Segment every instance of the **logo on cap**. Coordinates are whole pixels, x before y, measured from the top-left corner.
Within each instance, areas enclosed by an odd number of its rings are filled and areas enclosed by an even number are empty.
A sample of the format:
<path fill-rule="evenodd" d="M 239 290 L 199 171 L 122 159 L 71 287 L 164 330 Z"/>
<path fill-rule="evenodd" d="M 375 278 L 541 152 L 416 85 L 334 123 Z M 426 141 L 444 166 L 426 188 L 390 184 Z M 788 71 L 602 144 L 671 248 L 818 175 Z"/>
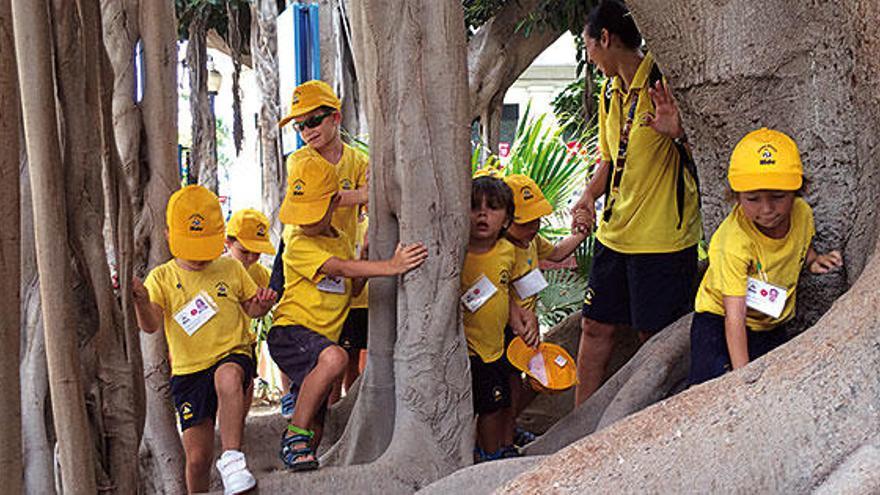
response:
<path fill-rule="evenodd" d="M 293 94 L 292 101 L 293 105 L 295 105 L 299 104 L 300 95 L 300 91 L 299 90 L 295 90 Z"/>
<path fill-rule="evenodd" d="M 297 196 L 301 196 L 304 194 L 303 189 L 305 185 L 304 181 L 302 179 L 298 179 L 294 182 L 292 195 Z"/>
<path fill-rule="evenodd" d="M 228 287 L 225 283 L 221 281 L 216 284 L 217 293 L 216 291 L 216 293 L 218 297 L 227 297 Z"/>
<path fill-rule="evenodd" d="M 260 237 L 265 237 L 266 235 L 266 228 L 263 224 L 259 224 L 256 231 L 256 235 Z"/>
<path fill-rule="evenodd" d="M 189 219 L 189 230 L 193 232 L 200 232 L 204 230 L 203 223 L 205 218 L 198 214 L 192 214 Z"/>
<path fill-rule="evenodd" d="M 352 189 L 352 185 L 351 181 L 347 178 L 343 178 L 341 182 L 341 188 L 344 190 L 350 190 Z"/>
<path fill-rule="evenodd" d="M 527 186 L 522 188 L 521 193 L 522 191 L 522 196 L 524 200 L 529 200 L 533 198 L 534 196 L 529 187 L 528 188 Z"/>
<path fill-rule="evenodd" d="M 769 144 L 767 144 L 759 148 L 760 160 L 760 165 L 776 165 L 775 155 L 777 151 L 776 148 Z"/>

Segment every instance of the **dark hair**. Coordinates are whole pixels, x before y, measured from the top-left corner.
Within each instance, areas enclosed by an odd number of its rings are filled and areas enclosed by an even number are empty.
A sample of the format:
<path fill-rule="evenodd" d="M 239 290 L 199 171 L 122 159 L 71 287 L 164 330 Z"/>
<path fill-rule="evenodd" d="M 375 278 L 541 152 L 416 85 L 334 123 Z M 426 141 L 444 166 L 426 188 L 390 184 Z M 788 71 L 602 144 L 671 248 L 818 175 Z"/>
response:
<path fill-rule="evenodd" d="M 471 203 L 471 209 L 479 208 L 484 198 L 491 209 L 505 209 L 508 219 L 514 218 L 514 207 L 513 194 L 509 186 L 502 180 L 498 178 L 489 176 L 481 176 L 473 180 Z"/>
<path fill-rule="evenodd" d="M 606 29 L 609 33 L 617 36 L 626 47 L 635 50 L 642 45 L 642 37 L 635 23 L 627 6 L 621 0 L 603 0 L 589 12 L 585 33 L 592 39 L 600 40 L 602 30 Z"/>
<path fill-rule="evenodd" d="M 340 112 L 340 110 L 328 105 L 321 105 L 321 106 L 317 108 L 323 112 L 321 113 L 328 112 Z"/>

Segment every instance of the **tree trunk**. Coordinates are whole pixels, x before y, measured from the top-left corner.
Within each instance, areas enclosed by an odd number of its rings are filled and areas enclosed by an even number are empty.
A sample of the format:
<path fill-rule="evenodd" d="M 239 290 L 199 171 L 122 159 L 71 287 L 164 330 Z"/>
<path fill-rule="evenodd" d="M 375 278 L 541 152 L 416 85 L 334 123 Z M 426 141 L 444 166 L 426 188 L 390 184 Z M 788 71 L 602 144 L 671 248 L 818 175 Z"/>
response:
<path fill-rule="evenodd" d="M 217 194 L 218 181 L 216 151 L 216 131 L 214 111 L 208 92 L 207 83 L 208 76 L 206 44 L 208 9 L 206 5 L 196 6 L 189 26 L 189 34 L 186 57 L 190 86 L 190 108 L 192 120 L 192 141 L 189 183 L 199 183 Z"/>
<path fill-rule="evenodd" d="M 453 0 L 439 1 L 407 2 L 404 7 L 394 2 L 364 1 L 355 6 L 354 21 L 364 41 L 362 62 L 367 74 L 394 74 L 400 66 L 409 67 L 399 78 L 371 77 L 365 82 L 371 133 L 371 215 L 379 220 L 371 224 L 371 256 L 390 257 L 397 242 L 425 241 L 431 255 L 423 267 L 405 276 L 395 295 L 377 303 L 394 285 L 384 282 L 371 287 L 372 308 L 395 308 L 395 316 L 380 320 L 381 312 L 370 314 L 371 346 L 383 346 L 393 337 L 393 383 L 371 383 L 372 368 L 367 374 L 349 428 L 372 429 L 376 420 L 394 413 L 390 439 L 373 439 L 378 445 L 388 440 L 388 447 L 376 463 L 393 469 L 392 476 L 409 486 L 418 487 L 468 463 L 471 455 L 471 411 L 466 351 L 458 310 L 459 273 L 469 224 L 465 213 L 469 198 L 468 133 L 463 22 L 461 5 Z M 376 410 L 358 405 L 379 387 L 386 390 L 393 384 L 394 403 Z M 385 376 L 388 364 L 371 360 L 371 367 L 382 368 Z M 418 23 L 411 20 L 428 18 L 432 22 Z"/>
<path fill-rule="evenodd" d="M 0 417 L 5 418 L 0 430 L 0 445 L 4 445 L 0 457 L 0 463 L 7 473 L 4 489 L 12 493 L 21 493 L 23 474 L 19 361 L 21 317 L 20 280 L 20 213 L 19 200 L 20 118 L 18 84 L 12 29 L 11 6 L 9 0 L 0 0 L 0 111 L 4 115 L 0 122 L 0 204 L 0 215 L 7 224 L 0 236 L 0 293 L 5 295 L 0 306 L 0 347 L 6 351 L 7 357 L 0 370 L 0 393 L 4 398 L 0 407 Z"/>
<path fill-rule="evenodd" d="M 176 168 L 177 145 L 177 40 L 174 5 L 171 0 L 151 1 L 140 2 L 140 20 L 146 80 L 142 105 L 146 163 L 141 168 L 148 172 L 140 176 L 137 187 L 132 188 L 138 213 L 135 244 L 135 251 L 144 257 L 137 262 L 136 274 L 143 276 L 146 270 L 168 260 L 170 256 L 165 239 L 165 206 L 171 193 L 179 187 L 180 179 Z M 170 366 L 164 333 L 149 335 L 141 333 L 141 346 L 146 387 L 146 421 L 141 456 L 155 467 L 152 479 L 156 482 L 155 492 L 173 494 L 185 492 L 184 471 L 184 456 L 171 403 L 169 385 Z"/>
<path fill-rule="evenodd" d="M 70 291 L 54 289 L 72 287 L 72 275 L 67 256 L 55 253 L 59 246 L 66 246 L 68 236 L 63 173 L 58 135 L 51 58 L 46 55 L 52 53 L 48 5 L 43 0 L 17 0 L 12 3 L 17 60 L 28 61 L 19 66 L 19 79 L 31 181 L 36 239 L 37 264 L 41 282 L 42 308 L 50 388 L 61 463 L 61 475 L 66 493 L 94 494 L 96 490 L 94 458 L 85 407 L 79 360 L 77 336 L 67 323 L 68 315 L 75 314 L 76 302 Z"/>
<path fill-rule="evenodd" d="M 251 49 L 257 85 L 261 96 L 261 104 L 258 122 L 262 176 L 262 210 L 272 222 L 271 232 L 274 240 L 280 239 L 281 227 L 278 216 L 286 181 L 286 171 L 283 161 L 278 124 L 280 115 L 276 27 L 277 3 L 273 0 L 257 0 L 251 4 Z"/>
<path fill-rule="evenodd" d="M 319 14 L 321 34 L 321 79 L 331 85 L 342 102 L 342 127 L 351 134 L 357 136 L 366 133 L 365 119 L 352 52 L 350 20 L 346 14 L 345 0 L 320 0 L 318 4 L 320 9 Z"/>

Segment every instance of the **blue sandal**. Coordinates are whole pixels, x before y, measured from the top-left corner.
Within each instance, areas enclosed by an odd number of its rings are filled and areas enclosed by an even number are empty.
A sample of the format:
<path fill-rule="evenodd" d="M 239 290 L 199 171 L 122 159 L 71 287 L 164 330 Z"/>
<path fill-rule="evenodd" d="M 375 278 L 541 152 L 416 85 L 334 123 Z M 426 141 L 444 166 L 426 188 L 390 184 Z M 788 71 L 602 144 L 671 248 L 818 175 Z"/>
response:
<path fill-rule="evenodd" d="M 305 429 L 299 428 L 293 425 L 289 425 L 282 435 L 280 457 L 282 461 L 289 470 L 294 471 L 300 471 L 313 470 L 319 468 L 319 463 L 315 457 L 315 453 L 309 445 L 315 432 Z M 296 444 L 305 444 L 305 447 L 295 448 Z M 314 458 L 302 461 L 301 459 L 310 456 Z M 288 436 L 288 432 L 294 434 Z"/>

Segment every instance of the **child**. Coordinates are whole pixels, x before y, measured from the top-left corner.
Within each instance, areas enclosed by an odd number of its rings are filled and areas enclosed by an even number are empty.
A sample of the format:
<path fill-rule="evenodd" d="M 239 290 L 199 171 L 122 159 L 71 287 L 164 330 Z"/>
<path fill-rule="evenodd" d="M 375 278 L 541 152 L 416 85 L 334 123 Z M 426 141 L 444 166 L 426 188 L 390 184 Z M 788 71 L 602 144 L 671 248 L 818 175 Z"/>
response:
<path fill-rule="evenodd" d="M 506 232 L 506 237 L 517 249 L 517 255 L 525 260 L 527 271 L 526 275 L 513 282 L 514 288 L 513 294 L 515 303 L 529 312 L 532 317 L 523 322 L 526 326 L 534 326 L 537 330 L 537 320 L 533 317 L 537 304 L 538 292 L 546 286 L 546 281 L 540 271 L 539 261 L 544 260 L 561 262 L 568 258 L 574 251 L 588 236 L 586 229 L 579 229 L 555 245 L 537 233 L 541 223 L 541 218 L 553 212 L 553 207 L 546 199 L 538 186 L 530 177 L 520 174 L 512 174 L 503 179 L 513 192 L 514 212 L 513 221 Z M 510 365 L 510 384 L 512 407 L 511 422 L 515 420 L 523 410 L 535 398 L 535 391 L 521 379 L 521 371 Z M 516 428 L 515 423 L 510 426 L 515 430 L 514 444 L 521 447 L 534 439 L 534 435 L 527 431 Z M 574 224 L 583 224 L 588 222 L 588 213 L 583 210 L 576 210 Z M 506 332 L 505 348 L 512 337 L 512 332 Z M 538 342 L 525 342 L 533 347 Z"/>
<path fill-rule="evenodd" d="M 743 366 L 787 341 L 784 324 L 794 316 L 797 284 L 802 267 L 806 265 L 812 273 L 826 273 L 843 264 L 840 253 L 835 251 L 819 256 L 811 246 L 814 230 L 812 209 L 799 195 L 803 183 L 801 159 L 795 142 L 782 132 L 763 128 L 746 135 L 737 145 L 731 157 L 728 180 L 738 202 L 712 237 L 709 250 L 709 267 L 698 290 L 691 330 L 691 366 L 689 380 L 691 384 L 701 383 Z"/>
<path fill-rule="evenodd" d="M 338 177 L 332 166 L 315 158 L 294 161 L 288 181 L 288 189 L 278 217 L 283 223 L 297 226 L 287 240 L 283 255 L 285 286 L 284 294 L 274 313 L 274 325 L 269 333 L 268 342 L 271 356 L 291 380 L 290 393 L 296 398 L 293 415 L 281 441 L 281 457 L 285 465 L 294 471 L 318 468 L 315 452 L 319 443 L 327 398 L 334 383 L 342 377 L 347 364 L 347 353 L 336 343 L 349 310 L 350 298 L 361 291 L 366 277 L 389 276 L 402 274 L 422 264 L 427 256 L 427 249 L 420 243 L 398 247 L 393 259 L 381 261 L 354 260 L 351 243 L 343 232 L 332 226 L 332 216 L 340 202 Z"/>
<path fill-rule="evenodd" d="M 226 494 L 245 492 L 257 483 L 247 468 L 244 455 L 240 450 L 244 424 L 245 398 L 252 383 L 254 363 L 249 332 L 249 317 L 262 317 L 271 307 L 275 297 L 273 291 L 257 287 L 240 262 L 221 255 L 224 242 L 224 221 L 217 197 L 202 186 L 191 185 L 178 190 L 169 198 L 166 215 L 168 243 L 173 259 L 153 269 L 144 282 L 133 280 L 133 298 L 139 327 L 148 334 L 164 328 L 172 364 L 171 392 L 179 418 L 186 460 L 186 480 L 189 493 L 209 491 L 210 461 L 213 455 L 214 419 L 219 416 L 221 443 L 224 452 L 216 463 Z"/>
<path fill-rule="evenodd" d="M 511 317 L 516 306 L 510 303 L 510 282 L 526 271 L 517 261 L 513 245 L 502 237 L 512 218 L 514 206 L 510 188 L 499 178 L 483 175 L 476 177 L 473 182 L 470 222 L 471 226 L 468 247 L 461 278 L 464 329 L 470 357 L 474 406 L 477 422 L 476 462 L 516 456 L 518 452 L 513 446 L 513 432 L 510 419 L 511 409 L 508 370 L 502 357 L 504 350 L 504 329 L 510 323 L 516 333 L 523 336 L 527 342 L 538 343 L 537 327 L 533 328 L 531 334 L 525 335 L 526 329 L 518 324 L 518 316 Z"/>
<path fill-rule="evenodd" d="M 253 209 L 242 209 L 234 213 L 228 222 L 227 229 L 226 247 L 230 255 L 241 262 L 256 284 L 260 287 L 267 288 L 269 284 L 270 271 L 258 262 L 261 254 L 275 255 L 275 250 L 269 239 L 269 220 L 263 213 Z"/>

